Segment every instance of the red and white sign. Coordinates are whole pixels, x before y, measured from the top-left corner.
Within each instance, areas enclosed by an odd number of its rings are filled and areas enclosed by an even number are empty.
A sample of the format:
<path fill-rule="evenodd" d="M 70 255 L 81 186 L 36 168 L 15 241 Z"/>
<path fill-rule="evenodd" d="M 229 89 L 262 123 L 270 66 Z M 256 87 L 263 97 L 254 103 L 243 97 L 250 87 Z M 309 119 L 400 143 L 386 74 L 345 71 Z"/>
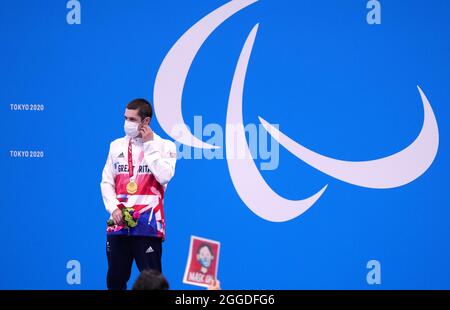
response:
<path fill-rule="evenodd" d="M 183 283 L 195 285 L 204 287 L 208 287 L 212 284 L 213 280 L 217 278 L 220 248 L 220 242 L 199 237 L 191 236 L 189 254 L 183 280 Z"/>

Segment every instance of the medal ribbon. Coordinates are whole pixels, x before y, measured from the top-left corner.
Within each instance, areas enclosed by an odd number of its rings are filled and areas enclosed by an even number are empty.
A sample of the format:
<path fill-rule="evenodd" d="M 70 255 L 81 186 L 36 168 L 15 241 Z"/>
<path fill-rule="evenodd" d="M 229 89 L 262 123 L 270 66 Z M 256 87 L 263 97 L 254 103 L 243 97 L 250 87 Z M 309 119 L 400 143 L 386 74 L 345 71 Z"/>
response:
<path fill-rule="evenodd" d="M 132 140 L 130 137 L 129 141 L 128 150 L 128 166 L 130 181 L 134 174 L 134 167 L 132 163 L 133 159 L 132 158 Z"/>
<path fill-rule="evenodd" d="M 135 169 L 139 167 L 143 160 L 144 156 L 144 152 L 142 151 L 139 155 L 138 164 L 135 166 L 133 166 L 132 149 L 132 140 L 130 137 L 128 148 L 128 165 L 129 175 L 130 181 L 134 181 L 136 179 L 137 175 L 137 169 L 135 172 Z M 132 177 L 135 176 L 134 178 Z"/>

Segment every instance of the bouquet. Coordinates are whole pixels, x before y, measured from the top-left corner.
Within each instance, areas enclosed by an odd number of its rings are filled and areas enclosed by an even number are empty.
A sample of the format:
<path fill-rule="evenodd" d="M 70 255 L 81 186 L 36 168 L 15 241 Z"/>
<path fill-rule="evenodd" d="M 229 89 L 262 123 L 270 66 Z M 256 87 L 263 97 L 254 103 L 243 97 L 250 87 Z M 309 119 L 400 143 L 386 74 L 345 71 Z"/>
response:
<path fill-rule="evenodd" d="M 127 208 L 122 205 L 118 206 L 122 213 L 122 222 L 124 223 L 117 225 L 115 224 L 113 219 L 110 219 L 107 221 L 108 231 L 117 231 L 125 227 L 126 228 L 132 228 L 136 226 L 140 215 L 139 211 L 136 211 L 132 208 Z M 114 228 L 112 227 L 117 226 Z"/>

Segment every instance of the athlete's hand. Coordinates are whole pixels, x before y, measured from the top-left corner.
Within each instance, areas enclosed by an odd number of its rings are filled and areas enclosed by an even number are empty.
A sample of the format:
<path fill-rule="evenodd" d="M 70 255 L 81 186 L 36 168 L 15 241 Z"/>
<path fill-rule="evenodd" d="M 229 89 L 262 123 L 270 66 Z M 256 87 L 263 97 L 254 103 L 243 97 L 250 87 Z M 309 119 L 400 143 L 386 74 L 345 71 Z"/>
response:
<path fill-rule="evenodd" d="M 141 135 L 143 140 L 143 142 L 145 142 L 153 140 L 153 132 L 150 127 L 146 126 L 142 126 L 140 130 Z"/>
<path fill-rule="evenodd" d="M 122 224 L 122 211 L 119 209 L 117 209 L 113 211 L 112 215 L 112 219 L 113 219 L 115 224 L 117 225 Z"/>

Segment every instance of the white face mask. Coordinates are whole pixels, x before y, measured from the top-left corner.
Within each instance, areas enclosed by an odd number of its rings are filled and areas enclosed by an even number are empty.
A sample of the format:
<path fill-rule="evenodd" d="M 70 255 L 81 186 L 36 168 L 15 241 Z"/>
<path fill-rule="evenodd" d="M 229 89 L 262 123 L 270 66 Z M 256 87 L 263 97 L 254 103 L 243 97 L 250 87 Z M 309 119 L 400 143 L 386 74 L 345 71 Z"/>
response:
<path fill-rule="evenodd" d="M 126 120 L 124 124 L 124 130 L 127 136 L 133 138 L 139 135 L 139 123 Z"/>

